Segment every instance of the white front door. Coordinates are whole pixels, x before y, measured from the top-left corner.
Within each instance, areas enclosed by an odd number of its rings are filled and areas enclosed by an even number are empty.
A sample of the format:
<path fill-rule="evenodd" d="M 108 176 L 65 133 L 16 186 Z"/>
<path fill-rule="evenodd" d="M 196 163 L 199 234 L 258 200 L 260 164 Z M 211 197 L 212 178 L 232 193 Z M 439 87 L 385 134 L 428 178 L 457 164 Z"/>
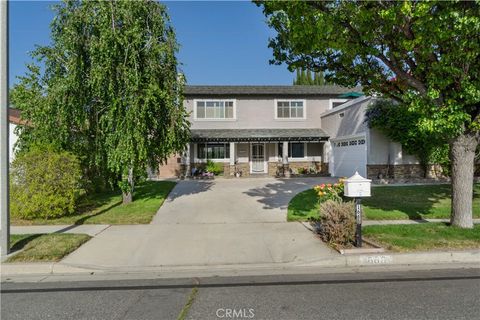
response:
<path fill-rule="evenodd" d="M 264 144 L 252 144 L 252 173 L 263 173 L 265 167 L 264 163 L 265 159 L 265 148 Z"/>

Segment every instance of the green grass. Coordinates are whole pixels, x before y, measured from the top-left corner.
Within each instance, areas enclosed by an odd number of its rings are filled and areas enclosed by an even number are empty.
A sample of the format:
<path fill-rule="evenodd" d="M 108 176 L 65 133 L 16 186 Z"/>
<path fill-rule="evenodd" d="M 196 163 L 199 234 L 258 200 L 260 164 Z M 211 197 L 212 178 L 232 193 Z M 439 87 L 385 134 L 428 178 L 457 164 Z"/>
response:
<path fill-rule="evenodd" d="M 450 203 L 451 185 L 424 185 L 422 186 L 380 186 L 372 187 L 372 197 L 362 200 L 364 215 L 366 219 L 375 220 L 391 220 L 414 219 L 437 218 L 450 218 Z M 287 217 L 287 221 L 304 221 L 311 217 L 318 217 L 318 199 L 316 194 L 313 189 L 309 189 L 298 194 L 290 201 L 288 208 Z M 480 218 L 480 184 L 474 184 L 473 214 L 474 218 Z"/>
<path fill-rule="evenodd" d="M 147 181 L 136 186 L 133 197 L 134 201 L 129 204 L 123 205 L 120 191 L 111 191 L 99 194 L 93 195 L 83 199 L 80 203 L 77 214 L 49 220 L 42 219 L 26 220 L 12 217 L 12 225 L 36 225 L 59 224 L 143 224 L 149 223 L 175 185 L 175 182 L 169 181 Z"/>
<path fill-rule="evenodd" d="M 463 229 L 449 226 L 443 223 L 421 223 L 412 225 L 379 225 L 363 227 L 363 235 L 369 239 L 379 243 L 387 249 L 398 252 L 431 250 L 478 248 L 480 247 L 480 225 L 475 225 L 473 229 Z"/>
<path fill-rule="evenodd" d="M 313 189 L 309 189 L 299 193 L 293 198 L 291 200 L 288 206 L 287 215 L 287 221 L 305 221 L 311 218 L 318 217 L 319 205 L 317 193 Z"/>
<path fill-rule="evenodd" d="M 378 187 L 372 188 L 372 197 L 363 200 L 365 216 L 367 219 L 378 220 L 413 219 L 436 218 L 449 218 L 451 210 L 451 185 L 425 185 L 423 186 L 398 186 Z M 480 184 L 474 184 L 473 216 L 480 219 Z"/>
<path fill-rule="evenodd" d="M 11 235 L 10 240 L 11 247 L 13 252 L 23 249 L 24 250 L 9 258 L 6 262 L 45 262 L 60 261 L 65 256 L 75 250 L 80 246 L 91 238 L 91 237 L 85 234 L 60 234 L 55 233 L 51 234 L 37 234 L 15 235 Z"/>

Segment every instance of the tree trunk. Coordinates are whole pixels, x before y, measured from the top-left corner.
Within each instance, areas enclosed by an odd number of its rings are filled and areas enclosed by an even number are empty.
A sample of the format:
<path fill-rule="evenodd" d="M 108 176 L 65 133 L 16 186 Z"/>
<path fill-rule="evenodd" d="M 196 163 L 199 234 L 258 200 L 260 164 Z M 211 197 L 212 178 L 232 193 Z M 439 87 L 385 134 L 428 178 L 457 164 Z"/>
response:
<path fill-rule="evenodd" d="M 474 165 L 475 152 L 478 145 L 478 137 L 473 133 L 460 135 L 451 141 L 450 146 L 452 185 L 451 225 L 463 228 L 473 228 L 473 213 L 472 209 L 473 195 L 473 187 Z"/>
<path fill-rule="evenodd" d="M 134 181 L 133 174 L 133 168 L 130 168 L 128 174 L 128 182 L 130 186 L 129 191 L 130 192 L 123 192 L 122 194 L 123 200 L 123 204 L 127 204 L 132 202 L 133 200 Z"/>
<path fill-rule="evenodd" d="M 133 201 L 132 197 L 132 193 L 130 192 L 126 192 L 128 193 L 122 193 L 123 200 L 123 204 L 127 204 L 132 202 Z"/>

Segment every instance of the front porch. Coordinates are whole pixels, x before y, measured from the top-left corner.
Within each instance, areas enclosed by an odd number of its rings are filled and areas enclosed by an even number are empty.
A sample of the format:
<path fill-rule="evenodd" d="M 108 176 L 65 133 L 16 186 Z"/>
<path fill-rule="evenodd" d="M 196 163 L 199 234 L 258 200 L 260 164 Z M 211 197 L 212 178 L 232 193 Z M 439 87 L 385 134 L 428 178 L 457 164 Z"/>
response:
<path fill-rule="evenodd" d="M 324 144 L 328 137 L 321 129 L 240 129 L 234 130 L 213 129 L 209 130 L 192 130 L 192 139 L 183 158 L 183 163 L 185 167 L 185 175 L 189 176 L 203 169 L 208 161 L 223 164 L 224 177 L 244 177 L 260 175 L 266 175 L 274 177 L 308 174 L 327 175 L 329 166 L 324 157 Z"/>

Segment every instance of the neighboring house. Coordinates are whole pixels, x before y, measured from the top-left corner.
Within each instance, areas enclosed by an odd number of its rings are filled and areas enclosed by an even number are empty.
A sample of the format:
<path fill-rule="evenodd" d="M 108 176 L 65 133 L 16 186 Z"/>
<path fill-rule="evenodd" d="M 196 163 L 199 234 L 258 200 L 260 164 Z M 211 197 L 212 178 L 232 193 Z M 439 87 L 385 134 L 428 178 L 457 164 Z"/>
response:
<path fill-rule="evenodd" d="M 8 112 L 9 126 L 9 161 L 12 162 L 14 158 L 15 154 L 15 145 L 18 139 L 18 137 L 15 132 L 15 128 L 19 125 L 24 124 L 20 117 L 20 110 L 12 108 L 9 108 Z"/>

